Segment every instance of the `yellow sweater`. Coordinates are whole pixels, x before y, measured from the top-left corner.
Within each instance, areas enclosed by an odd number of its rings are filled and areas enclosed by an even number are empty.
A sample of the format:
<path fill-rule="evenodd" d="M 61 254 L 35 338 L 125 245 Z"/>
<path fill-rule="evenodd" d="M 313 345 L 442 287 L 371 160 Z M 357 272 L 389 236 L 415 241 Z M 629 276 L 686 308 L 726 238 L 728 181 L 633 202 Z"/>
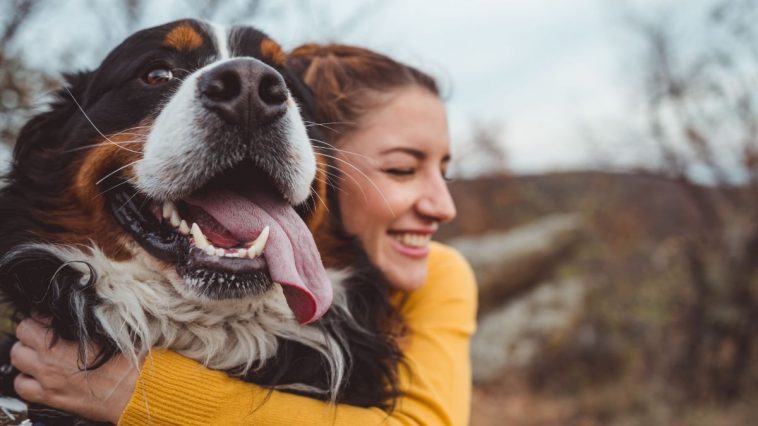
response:
<path fill-rule="evenodd" d="M 228 377 L 224 373 L 207 369 L 198 363 L 171 352 L 155 350 L 146 360 L 132 397 L 118 425 L 308 425 L 350 426 L 391 425 L 466 425 L 469 420 L 471 385 L 469 342 L 475 328 L 476 286 L 470 266 L 458 252 L 441 244 L 433 243 L 429 259 L 429 274 L 424 286 L 410 293 L 400 308 L 411 331 L 403 347 L 408 367 L 401 367 L 399 378 L 402 395 L 398 400 L 395 410 L 389 414 L 377 408 L 363 408 L 343 404 L 335 405 L 305 397 L 268 389 Z"/>

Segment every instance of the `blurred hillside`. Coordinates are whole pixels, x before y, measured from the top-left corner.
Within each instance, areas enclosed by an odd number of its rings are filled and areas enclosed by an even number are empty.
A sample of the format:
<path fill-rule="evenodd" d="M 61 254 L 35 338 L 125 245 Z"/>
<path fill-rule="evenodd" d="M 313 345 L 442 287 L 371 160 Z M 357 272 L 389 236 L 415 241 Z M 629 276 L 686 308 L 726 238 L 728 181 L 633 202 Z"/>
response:
<path fill-rule="evenodd" d="M 619 239 L 628 233 L 636 233 L 640 227 L 652 235 L 666 237 L 684 232 L 697 223 L 692 206 L 679 185 L 666 177 L 647 174 L 619 173 L 596 171 L 575 171 L 537 175 L 515 176 L 505 175 L 469 180 L 454 181 L 448 186 L 461 214 L 452 222 L 443 226 L 439 234 L 440 239 L 445 240 L 462 235 L 476 235 L 499 230 L 505 230 L 528 222 L 543 215 L 566 212 L 585 212 L 598 227 L 618 227 L 607 231 Z"/>
<path fill-rule="evenodd" d="M 582 218 L 582 239 L 557 258 L 541 257 L 541 268 L 550 273 L 535 275 L 533 281 L 505 300 L 501 309 L 490 309 L 480 319 L 479 334 L 473 341 L 474 372 L 476 380 L 473 425 L 671 425 L 748 425 L 755 411 L 747 402 L 758 393 L 758 376 L 755 369 L 747 368 L 741 393 L 736 397 L 727 396 L 723 387 L 711 386 L 707 392 L 694 394 L 676 379 L 682 356 L 686 354 L 689 325 L 688 306 L 696 298 L 690 286 L 689 270 L 682 241 L 698 233 L 703 224 L 701 213 L 679 182 L 661 175 L 585 171 L 526 176 L 505 176 L 453 182 L 451 186 L 460 216 L 441 231 L 443 238 L 454 244 L 471 236 L 502 235 L 504 245 L 509 235 L 548 225 L 544 218 L 567 213 Z M 736 349 L 726 343 L 694 376 L 720 374 L 720 365 L 732 362 Z M 512 279 L 523 279 L 516 274 L 507 274 L 500 279 L 506 287 Z M 501 262 L 525 263 L 523 259 L 511 256 Z M 714 188 L 702 187 L 705 192 L 716 197 Z M 477 251 L 467 251 L 476 264 Z M 749 363 L 755 365 L 755 351 Z"/>

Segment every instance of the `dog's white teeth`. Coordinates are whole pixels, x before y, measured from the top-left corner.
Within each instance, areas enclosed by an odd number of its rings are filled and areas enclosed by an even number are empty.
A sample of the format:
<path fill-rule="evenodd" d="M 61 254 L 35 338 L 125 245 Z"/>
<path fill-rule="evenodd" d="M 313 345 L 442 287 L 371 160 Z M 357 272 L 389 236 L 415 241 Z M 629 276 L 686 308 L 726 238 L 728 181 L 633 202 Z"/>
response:
<path fill-rule="evenodd" d="M 176 207 L 174 203 L 170 201 L 167 201 L 163 203 L 162 210 L 162 215 L 163 219 L 170 219 L 172 216 L 172 212 L 176 212 Z"/>
<path fill-rule="evenodd" d="M 208 242 L 207 239 L 202 232 L 197 224 L 193 222 L 190 232 L 194 240 L 194 243 L 197 248 L 204 250 L 209 246 L 213 248 Z"/>
<path fill-rule="evenodd" d="M 178 209 L 174 203 L 170 201 L 163 202 L 162 211 L 162 215 L 163 219 L 169 222 L 172 226 L 174 228 L 184 235 L 190 235 L 190 230 L 186 222 L 179 215 Z"/>
<path fill-rule="evenodd" d="M 201 250 L 210 256 L 230 258 L 245 258 L 254 259 L 262 254 L 268 239 L 270 231 L 269 226 L 265 227 L 256 240 L 251 243 L 248 248 L 227 249 L 215 247 L 202 232 L 199 226 L 194 222 L 190 229 L 184 220 L 180 220 L 179 229 L 183 234 L 185 231 L 193 237 L 194 245 L 197 249 Z"/>
<path fill-rule="evenodd" d="M 260 234 L 248 249 L 248 257 L 253 258 L 260 256 L 263 252 L 269 236 L 270 231 L 270 227 L 266 226 Z"/>
<path fill-rule="evenodd" d="M 179 232 L 184 235 L 189 235 L 190 233 L 190 229 L 188 225 L 185 220 L 181 220 L 179 227 Z"/>
<path fill-rule="evenodd" d="M 173 210 L 171 213 L 170 221 L 171 225 L 175 228 L 179 227 L 182 220 L 179 216 L 177 211 Z"/>

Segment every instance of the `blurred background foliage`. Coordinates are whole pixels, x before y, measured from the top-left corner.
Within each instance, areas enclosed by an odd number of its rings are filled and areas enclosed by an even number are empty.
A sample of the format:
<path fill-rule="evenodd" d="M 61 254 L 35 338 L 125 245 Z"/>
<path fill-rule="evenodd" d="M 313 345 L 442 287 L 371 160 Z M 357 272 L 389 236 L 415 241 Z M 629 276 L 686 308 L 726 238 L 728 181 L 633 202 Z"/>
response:
<path fill-rule="evenodd" d="M 466 176 L 450 184 L 460 216 L 442 229 L 440 238 L 464 251 L 475 267 L 480 284 L 480 326 L 472 348 L 475 382 L 472 423 L 476 425 L 754 425 L 758 382 L 758 117 L 756 111 L 758 72 L 758 2 L 751 0 L 711 0 L 697 25 L 698 39 L 682 39 L 672 29 L 688 2 L 676 2 L 667 12 L 653 16 L 636 13 L 635 2 L 618 2 L 622 22 L 642 49 L 629 49 L 628 84 L 636 84 L 637 104 L 630 106 L 630 121 L 599 138 L 653 143 L 656 152 L 651 161 L 621 170 L 607 163 L 591 169 L 525 175 L 511 172 L 502 139 L 504 124 L 497 122 L 475 122 L 454 166 Z M 0 150 L 11 147 L 21 125 L 43 104 L 47 92 L 58 85 L 55 71 L 28 62 L 29 47 L 18 42 L 31 23 L 60 4 L 50 0 L 11 0 L 0 6 Z M 96 25 L 88 45 L 60 43 L 44 52 L 65 68 L 83 50 L 104 52 L 143 23 L 146 0 L 117 0 L 110 2 L 89 1 L 84 11 Z M 244 2 L 178 2 L 176 7 L 195 17 L 225 22 L 244 22 L 263 12 L 278 14 L 282 20 L 303 19 L 278 10 L 275 3 L 261 0 Z M 361 23 L 362 16 L 381 6 L 378 2 L 367 2 L 353 14 L 336 22 L 325 10 L 316 18 L 337 38 Z"/>

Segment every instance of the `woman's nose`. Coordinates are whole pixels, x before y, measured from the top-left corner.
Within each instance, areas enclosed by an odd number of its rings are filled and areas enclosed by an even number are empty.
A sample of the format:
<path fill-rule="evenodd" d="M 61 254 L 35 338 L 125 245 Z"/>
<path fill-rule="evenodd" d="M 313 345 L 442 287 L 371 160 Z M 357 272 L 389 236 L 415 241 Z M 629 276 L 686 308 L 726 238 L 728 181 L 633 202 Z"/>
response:
<path fill-rule="evenodd" d="M 422 197 L 420 197 L 417 203 L 417 209 L 420 214 L 432 218 L 438 222 L 443 223 L 451 220 L 456 216 L 457 212 L 453 201 L 444 179 L 440 176 L 434 179 L 432 183 L 427 184 Z"/>

